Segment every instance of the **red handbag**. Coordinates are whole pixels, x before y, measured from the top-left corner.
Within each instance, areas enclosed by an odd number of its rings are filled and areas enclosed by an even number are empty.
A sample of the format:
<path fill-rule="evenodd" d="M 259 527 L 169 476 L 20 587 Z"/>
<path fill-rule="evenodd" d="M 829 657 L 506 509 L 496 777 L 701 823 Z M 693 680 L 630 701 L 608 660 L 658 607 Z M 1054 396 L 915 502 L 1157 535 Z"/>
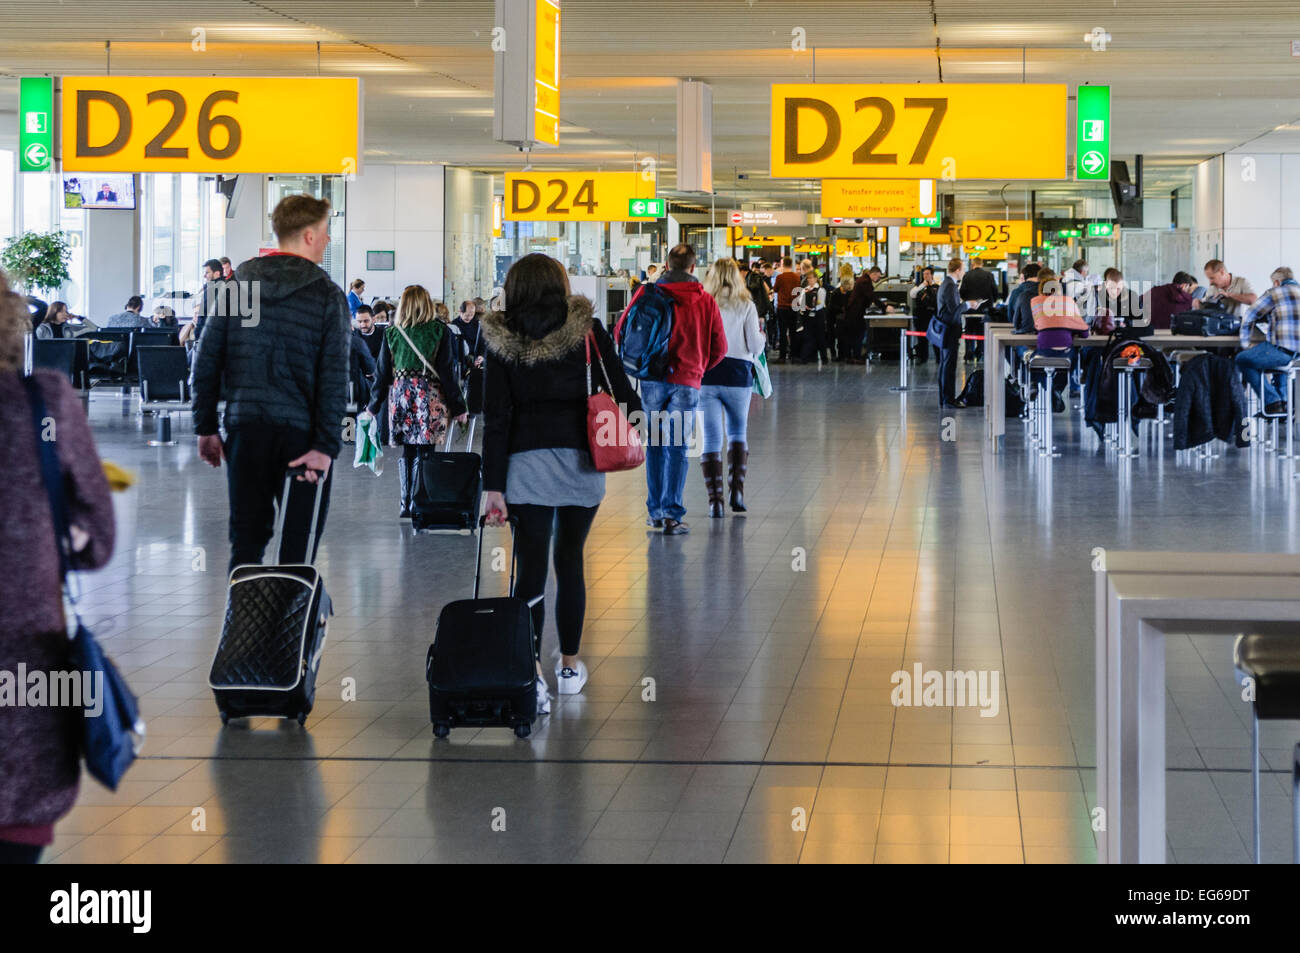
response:
<path fill-rule="evenodd" d="M 605 384 L 606 392 L 593 391 L 591 377 L 591 356 L 594 334 L 589 331 L 586 337 L 587 417 L 588 443 L 594 466 L 598 472 L 613 472 L 635 469 L 644 463 L 645 455 L 639 431 L 632 426 L 613 399 L 612 388 L 597 345 L 596 350 L 597 359 Z"/>

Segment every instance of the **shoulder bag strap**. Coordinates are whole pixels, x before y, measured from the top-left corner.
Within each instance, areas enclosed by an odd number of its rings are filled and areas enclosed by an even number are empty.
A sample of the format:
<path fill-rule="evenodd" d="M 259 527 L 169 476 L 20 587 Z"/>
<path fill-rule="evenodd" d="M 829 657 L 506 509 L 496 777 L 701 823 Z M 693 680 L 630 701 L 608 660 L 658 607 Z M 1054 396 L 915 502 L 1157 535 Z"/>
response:
<path fill-rule="evenodd" d="M 599 348 L 594 338 L 594 331 L 589 331 L 585 337 L 586 353 L 586 359 L 587 391 L 588 395 L 592 394 L 591 375 L 591 350 L 595 348 L 597 361 L 608 394 L 613 397 L 612 388 Z"/>
<path fill-rule="evenodd" d="M 438 376 L 436 372 L 422 353 L 416 346 L 404 328 L 400 325 L 394 324 L 393 326 L 403 338 L 407 344 L 420 360 L 430 375 L 436 380 Z"/>
<path fill-rule="evenodd" d="M 60 579 L 76 616 L 75 597 L 68 583 L 71 567 L 70 553 L 71 549 L 69 525 L 64 497 L 64 480 L 62 468 L 58 459 L 54 441 L 43 439 L 42 432 L 48 415 L 45 402 L 38 383 L 31 377 L 24 377 L 23 382 L 28 394 L 30 411 L 33 421 L 42 480 L 50 506 L 59 560 Z"/>

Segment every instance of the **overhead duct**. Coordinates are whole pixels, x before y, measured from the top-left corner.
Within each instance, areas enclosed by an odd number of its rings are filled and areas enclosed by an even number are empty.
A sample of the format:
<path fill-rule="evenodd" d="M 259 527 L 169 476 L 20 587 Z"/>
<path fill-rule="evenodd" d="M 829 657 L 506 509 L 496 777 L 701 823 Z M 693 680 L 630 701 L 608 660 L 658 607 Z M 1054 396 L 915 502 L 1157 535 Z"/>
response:
<path fill-rule="evenodd" d="M 676 166 L 678 191 L 712 193 L 712 89 L 708 84 L 684 79 L 677 84 Z"/>

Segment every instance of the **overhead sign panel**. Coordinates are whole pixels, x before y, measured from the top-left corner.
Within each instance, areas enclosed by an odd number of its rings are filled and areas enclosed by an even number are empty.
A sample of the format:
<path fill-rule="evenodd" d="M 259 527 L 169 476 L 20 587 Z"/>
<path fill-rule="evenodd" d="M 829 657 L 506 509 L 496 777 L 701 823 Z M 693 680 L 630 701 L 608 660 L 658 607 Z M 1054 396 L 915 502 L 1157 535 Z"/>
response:
<path fill-rule="evenodd" d="M 935 209 L 935 196 L 934 181 L 929 179 L 852 179 L 828 179 L 821 182 L 821 216 L 826 217 L 871 218 L 907 218 L 932 214 Z"/>
<path fill-rule="evenodd" d="M 361 170 L 361 81 L 353 78 L 91 76 L 62 78 L 61 108 L 63 166 L 66 171 L 307 174 L 355 174 Z"/>
<path fill-rule="evenodd" d="M 770 170 L 773 177 L 822 178 L 1060 179 L 1066 174 L 1067 86 L 1055 84 L 793 84 L 772 86 Z"/>
<path fill-rule="evenodd" d="M 534 138 L 536 142 L 554 146 L 559 145 L 560 53 L 560 5 L 558 0 L 534 0 L 536 38 L 534 82 Z"/>
<path fill-rule="evenodd" d="M 53 168 L 54 146 L 54 90 L 53 79 L 49 77 L 22 77 L 20 81 L 19 130 L 19 170 L 24 172 L 49 170 Z"/>
<path fill-rule="evenodd" d="M 1077 180 L 1093 180 L 1108 181 L 1110 177 L 1110 86 L 1080 86 L 1077 91 L 1076 176 Z"/>
<path fill-rule="evenodd" d="M 808 222 L 808 216 L 806 212 L 798 211 L 773 211 L 731 210 L 729 214 L 729 222 L 731 226 L 775 227 L 799 227 L 806 226 Z"/>
<path fill-rule="evenodd" d="M 561 15 L 559 0 L 496 0 L 492 48 L 494 52 L 494 139 L 528 149 L 538 145 L 557 146 L 559 141 Z"/>
<path fill-rule="evenodd" d="M 657 217 L 647 203 L 644 215 L 632 215 L 632 207 L 635 200 L 654 200 L 655 180 L 645 180 L 640 172 L 522 172 L 506 174 L 504 219 L 508 221 L 632 221 Z"/>
<path fill-rule="evenodd" d="M 1017 253 L 1021 247 L 1032 244 L 1033 226 L 1029 220 L 969 220 L 959 226 L 961 243 L 968 254 L 978 254 L 987 257 L 1004 257 L 1008 253 Z"/>

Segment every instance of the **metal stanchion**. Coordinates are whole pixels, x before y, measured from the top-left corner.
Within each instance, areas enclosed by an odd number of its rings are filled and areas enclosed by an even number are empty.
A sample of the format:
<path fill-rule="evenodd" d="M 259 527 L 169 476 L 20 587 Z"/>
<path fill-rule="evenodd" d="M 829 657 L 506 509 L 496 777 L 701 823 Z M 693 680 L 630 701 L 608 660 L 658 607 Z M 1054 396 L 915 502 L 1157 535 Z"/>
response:
<path fill-rule="evenodd" d="M 899 356 L 900 366 L 900 378 L 898 386 L 889 388 L 891 392 L 905 393 L 909 390 L 908 381 L 907 334 L 907 328 L 904 327 L 900 329 L 900 352 Z"/>

